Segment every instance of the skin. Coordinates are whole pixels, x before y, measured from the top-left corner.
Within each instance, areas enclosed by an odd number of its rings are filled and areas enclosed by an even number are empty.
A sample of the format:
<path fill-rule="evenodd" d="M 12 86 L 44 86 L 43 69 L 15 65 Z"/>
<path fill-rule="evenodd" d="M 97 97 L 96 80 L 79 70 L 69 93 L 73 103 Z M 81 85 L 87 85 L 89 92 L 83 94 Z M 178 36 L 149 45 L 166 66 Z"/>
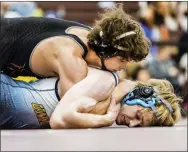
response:
<path fill-rule="evenodd" d="M 86 77 L 88 72 L 88 68 L 87 65 L 100 68 L 101 66 L 101 62 L 100 58 L 96 55 L 94 51 L 88 47 L 88 53 L 86 56 L 85 60 L 82 58 L 83 52 L 82 48 L 72 39 L 64 36 L 55 36 L 57 37 L 52 37 L 44 40 L 38 44 L 35 48 L 31 57 L 30 63 L 31 69 L 35 74 L 46 77 L 54 76 L 58 76 L 60 79 L 60 85 L 61 91 L 60 95 L 64 95 L 72 86 L 80 81 Z M 104 61 L 105 66 L 111 71 L 119 70 L 121 69 L 125 69 L 127 65 L 128 61 L 123 60 L 122 57 L 117 56 Z M 89 32 L 88 30 L 77 28 L 71 28 L 67 33 L 73 34 L 79 37 L 85 44 L 87 47 L 87 36 Z"/>
<path fill-rule="evenodd" d="M 145 109 L 141 106 L 137 105 L 132 105 L 132 106 L 124 104 L 125 105 L 121 105 L 120 112 L 119 110 L 118 116 L 116 120 L 116 124 L 119 125 L 123 125 L 131 127 L 142 126 L 142 127 L 149 126 L 152 119 L 154 115 L 152 111 L 149 112 L 142 115 L 141 110 Z M 133 81 L 128 80 L 124 79 L 125 80 L 121 80 L 121 81 L 117 87 L 116 87 L 112 93 L 112 95 L 116 101 L 116 103 L 120 103 L 125 95 L 131 91 L 136 85 L 137 84 Z M 110 102 L 110 98 L 107 100 L 103 101 L 96 104 L 95 108 L 90 112 L 97 114 L 105 114 L 105 109 L 107 109 Z"/>
<path fill-rule="evenodd" d="M 143 127 L 149 126 L 151 121 L 153 117 L 153 113 L 152 111 L 144 115 L 143 116 L 141 112 L 140 112 L 143 108 L 142 106 L 136 105 L 131 106 L 124 104 L 121 108 L 121 109 L 118 116 L 116 120 L 116 123 L 119 125 L 125 125 L 130 127 L 134 127 L 138 126 Z"/>
<path fill-rule="evenodd" d="M 60 103 L 56 107 L 50 119 L 50 124 L 53 129 L 70 128 L 92 128 L 108 126 L 112 125 L 116 119 L 118 125 L 138 126 L 138 125 L 142 126 L 147 125 L 148 117 L 141 121 L 142 117 L 137 117 L 138 114 L 142 107 L 137 106 L 133 106 L 123 105 L 120 109 L 120 102 L 124 96 L 132 89 L 135 87 L 135 83 L 131 81 L 127 80 L 123 80 L 123 81 L 119 83 L 117 87 L 115 87 L 115 81 L 111 73 L 91 68 L 89 68 L 88 74 L 86 78 L 76 84 L 71 88 L 67 92 L 61 99 Z M 122 120 L 126 116 L 128 120 Z M 59 89 L 59 94 L 61 94 L 61 89 Z"/>
<path fill-rule="evenodd" d="M 103 71 L 91 68 L 89 68 L 88 74 L 86 78 L 76 84 L 68 90 L 59 103 L 56 107 L 50 119 L 50 124 L 52 128 L 84 128 L 108 126 L 112 124 L 115 120 L 117 116 L 119 111 L 120 105 L 116 106 L 115 102 L 112 102 L 111 107 L 108 111 L 107 114 L 103 115 L 90 114 L 87 112 L 91 111 L 94 106 L 100 101 L 102 101 L 108 98 L 111 94 L 115 86 L 115 82 L 112 74 L 108 72 Z M 59 94 L 61 94 L 60 83 L 58 85 Z M 105 80 L 106 81 L 101 81 L 101 80 Z"/>

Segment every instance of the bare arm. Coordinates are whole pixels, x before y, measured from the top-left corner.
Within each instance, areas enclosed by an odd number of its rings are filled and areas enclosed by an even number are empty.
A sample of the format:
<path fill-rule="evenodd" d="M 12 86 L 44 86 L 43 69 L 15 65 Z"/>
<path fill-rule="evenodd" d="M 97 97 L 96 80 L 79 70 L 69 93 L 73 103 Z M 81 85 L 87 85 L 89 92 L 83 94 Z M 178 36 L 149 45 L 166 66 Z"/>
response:
<path fill-rule="evenodd" d="M 103 115 L 97 115 L 86 113 L 85 108 L 89 111 L 93 108 L 97 102 L 105 99 L 110 96 L 110 95 L 113 90 L 115 83 L 113 76 L 110 73 L 101 71 L 96 74 L 97 71 L 92 72 L 94 73 L 88 76 L 83 80 L 76 84 L 70 89 L 67 92 L 63 97 L 53 113 L 50 120 L 50 124 L 52 128 L 84 128 L 97 127 L 110 126 L 115 120 L 117 116 L 119 111 L 120 105 L 116 105 L 115 101 L 113 102 L 108 111 L 107 114 Z"/>
<path fill-rule="evenodd" d="M 51 61 L 49 55 L 46 56 L 46 59 L 51 67 L 52 70 L 59 75 L 61 92 L 61 96 L 63 96 L 65 92 L 69 89 L 75 84 L 83 79 L 87 76 L 88 69 L 87 64 L 83 58 L 82 57 L 83 53 L 84 53 L 81 47 L 73 40 L 69 38 L 63 37 L 58 37 L 54 39 L 49 43 L 50 45 L 49 47 L 54 51 L 52 60 Z"/>
<path fill-rule="evenodd" d="M 120 107 L 119 103 L 117 106 L 115 100 L 112 101 L 109 106 L 107 114 L 103 115 L 99 115 L 87 113 L 82 113 L 82 109 L 89 109 L 96 104 L 97 101 L 91 98 L 89 98 L 85 96 L 82 97 L 81 97 L 77 100 L 74 101 L 74 105 L 73 103 L 68 109 L 67 107 L 65 112 L 64 110 L 63 112 L 62 107 L 60 104 L 56 109 L 56 113 L 54 113 L 52 118 L 50 120 L 50 124 L 53 129 L 68 128 L 94 128 L 110 126 L 113 124 L 117 117 Z"/>
<path fill-rule="evenodd" d="M 64 54 L 58 59 L 59 63 L 58 66 L 58 70 L 60 81 L 60 87 L 63 94 L 68 90 L 75 84 L 82 80 L 87 76 L 88 68 L 86 63 L 81 56 L 80 58 L 79 55 L 71 54 L 72 53 L 67 53 L 66 57 L 63 56 L 65 56 Z"/>
<path fill-rule="evenodd" d="M 125 80 L 123 80 L 117 85 L 112 93 L 112 96 L 115 100 L 117 104 L 121 102 L 124 96 L 135 87 L 136 83 L 134 81 L 123 79 Z M 89 113 L 96 114 L 106 114 L 110 104 L 111 99 L 110 97 L 106 99 L 97 103 Z"/>

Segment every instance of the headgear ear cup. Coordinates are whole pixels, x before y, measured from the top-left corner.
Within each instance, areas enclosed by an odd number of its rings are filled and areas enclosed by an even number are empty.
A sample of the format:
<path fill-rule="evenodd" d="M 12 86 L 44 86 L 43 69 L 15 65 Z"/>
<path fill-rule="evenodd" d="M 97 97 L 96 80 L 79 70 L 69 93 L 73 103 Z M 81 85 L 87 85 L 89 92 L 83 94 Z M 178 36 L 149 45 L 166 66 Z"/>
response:
<path fill-rule="evenodd" d="M 155 115 L 157 119 L 159 119 L 159 115 L 158 114 L 155 106 L 157 102 L 161 101 L 162 103 L 166 105 L 166 106 L 169 110 L 172 115 L 173 111 L 173 110 L 170 104 L 165 101 L 165 100 L 155 96 L 154 94 L 155 92 L 153 88 L 154 87 L 146 86 L 137 86 L 139 87 L 135 87 L 133 91 L 129 92 L 128 95 L 126 95 L 122 101 L 122 104 L 135 105 L 140 105 L 145 108 L 151 108 Z"/>
<path fill-rule="evenodd" d="M 142 97 L 147 98 L 153 95 L 154 93 L 154 91 L 152 87 L 147 86 L 144 86 L 140 87 L 136 87 L 134 91 L 134 92 L 138 97 Z"/>

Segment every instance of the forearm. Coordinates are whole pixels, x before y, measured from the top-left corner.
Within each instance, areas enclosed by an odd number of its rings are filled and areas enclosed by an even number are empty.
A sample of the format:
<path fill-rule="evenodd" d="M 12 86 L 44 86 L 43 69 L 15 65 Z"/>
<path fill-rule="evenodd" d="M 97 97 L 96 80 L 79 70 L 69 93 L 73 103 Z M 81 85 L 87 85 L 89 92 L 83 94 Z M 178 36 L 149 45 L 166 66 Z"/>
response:
<path fill-rule="evenodd" d="M 127 95 L 137 84 L 137 82 L 135 81 L 125 79 L 123 80 L 122 80 L 114 90 L 112 93 L 112 97 L 116 99 L 116 103 L 120 103 L 126 94 Z"/>
<path fill-rule="evenodd" d="M 113 121 L 109 121 L 108 115 L 107 114 L 105 115 L 98 115 L 86 113 L 73 112 L 75 113 L 70 113 L 68 117 L 65 118 L 65 122 L 67 123 L 67 127 L 70 128 L 92 128 L 105 127 L 109 126 L 113 124 Z"/>
<path fill-rule="evenodd" d="M 95 105 L 91 111 L 89 111 L 89 113 L 103 115 L 107 113 L 107 110 L 110 104 L 111 100 L 111 96 L 105 100 L 99 102 Z"/>
<path fill-rule="evenodd" d="M 76 101 L 69 105 L 65 105 L 63 102 L 58 105 L 55 110 L 50 120 L 50 124 L 53 129 L 68 128 L 92 128 L 108 126 L 112 125 L 115 120 L 110 118 L 112 117 L 108 114 L 102 115 L 98 115 L 87 113 L 86 112 L 90 111 L 97 101 L 91 98 L 87 97 L 81 97 Z M 71 102 L 70 100 L 69 104 Z"/>
<path fill-rule="evenodd" d="M 112 125 L 113 122 L 109 121 L 107 117 L 109 116 L 107 115 L 98 115 L 85 113 L 81 113 L 75 112 L 76 113 L 71 113 L 67 116 L 64 117 L 64 120 L 61 120 L 55 121 L 51 119 L 50 121 L 50 125 L 52 129 L 62 129 L 79 128 L 95 128 L 108 126 Z"/>
<path fill-rule="evenodd" d="M 64 119 L 62 120 L 55 121 L 51 119 L 50 121 L 50 125 L 52 129 L 63 129 L 80 128 L 95 128 L 109 126 L 113 123 L 108 122 L 107 119 L 107 115 L 96 115 L 92 114 L 82 113 L 74 112 L 76 113 L 69 113 L 68 116 L 64 116 Z"/>

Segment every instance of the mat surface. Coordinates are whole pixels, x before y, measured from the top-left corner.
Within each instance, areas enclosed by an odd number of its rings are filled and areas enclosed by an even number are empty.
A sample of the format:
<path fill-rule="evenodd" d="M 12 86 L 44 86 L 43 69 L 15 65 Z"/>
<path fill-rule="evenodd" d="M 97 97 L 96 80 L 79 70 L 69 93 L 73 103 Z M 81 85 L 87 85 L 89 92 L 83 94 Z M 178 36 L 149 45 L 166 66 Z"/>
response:
<path fill-rule="evenodd" d="M 187 119 L 180 121 L 176 126 L 172 127 L 161 127 L 139 128 L 130 128 L 113 125 L 112 127 L 96 129 L 83 129 L 61 130 L 16 130 L 12 131 L 2 130 L 1 133 L 1 151 L 187 151 Z"/>

